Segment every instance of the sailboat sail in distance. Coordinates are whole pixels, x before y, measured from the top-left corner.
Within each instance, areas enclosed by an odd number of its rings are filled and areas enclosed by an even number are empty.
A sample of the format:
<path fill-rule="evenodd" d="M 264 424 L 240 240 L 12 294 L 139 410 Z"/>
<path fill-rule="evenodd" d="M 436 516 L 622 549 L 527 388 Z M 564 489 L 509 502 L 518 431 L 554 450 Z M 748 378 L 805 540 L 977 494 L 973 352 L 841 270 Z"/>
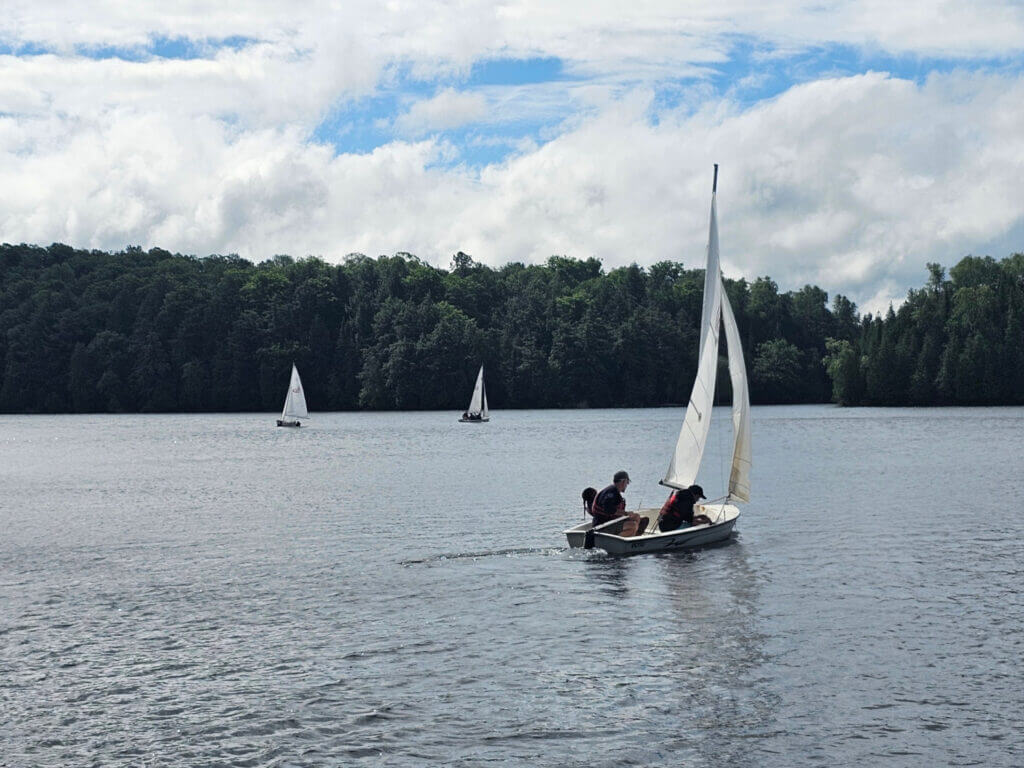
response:
<path fill-rule="evenodd" d="M 483 365 L 481 365 L 476 381 L 469 406 L 460 419 L 460 422 L 469 423 L 481 423 L 489 421 L 489 414 L 487 401 L 486 388 L 484 382 L 484 372 Z"/>
<path fill-rule="evenodd" d="M 293 363 L 289 386 L 281 416 L 277 421 L 277 427 L 301 427 L 300 419 L 309 417 L 303 387 L 296 367 Z"/>

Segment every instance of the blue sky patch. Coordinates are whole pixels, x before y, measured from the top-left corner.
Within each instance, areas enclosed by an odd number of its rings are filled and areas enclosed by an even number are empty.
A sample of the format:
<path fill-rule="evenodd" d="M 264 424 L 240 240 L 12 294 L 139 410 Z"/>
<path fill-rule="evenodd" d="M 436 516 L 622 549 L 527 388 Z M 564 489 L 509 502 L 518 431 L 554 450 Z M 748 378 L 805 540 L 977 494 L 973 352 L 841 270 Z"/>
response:
<path fill-rule="evenodd" d="M 816 46 L 787 56 L 777 55 L 770 49 L 749 38 L 739 38 L 730 50 L 728 61 L 714 66 L 710 81 L 718 95 L 731 97 L 742 105 L 748 106 L 779 95 L 795 85 L 822 79 L 856 76 L 871 71 L 888 73 L 897 78 L 921 84 L 931 75 L 947 73 L 959 68 L 974 70 L 980 69 L 1021 71 L 1021 62 L 1015 59 L 972 59 L 936 58 L 911 55 L 893 55 L 880 51 L 845 45 Z"/>
<path fill-rule="evenodd" d="M 522 85 L 551 82 L 565 79 L 563 61 L 558 58 L 550 57 L 548 58 L 514 59 L 497 59 L 483 60 L 474 64 L 470 75 L 464 85 L 468 87 Z"/>
<path fill-rule="evenodd" d="M 55 52 L 50 49 L 35 43 L 25 43 L 13 46 L 5 43 L 0 43 L 0 55 L 21 56 L 31 56 L 42 55 Z"/>
<path fill-rule="evenodd" d="M 468 93 L 483 93 L 492 96 L 507 88 L 509 92 L 526 87 L 577 80 L 566 75 L 562 61 L 557 58 L 533 58 L 529 59 L 493 59 L 476 62 L 467 76 L 447 76 L 428 81 L 415 78 L 407 68 L 393 68 L 376 95 L 337 104 L 313 131 L 315 141 L 331 144 L 340 153 L 367 153 L 378 147 L 399 139 L 415 140 L 422 137 L 400 135 L 395 128 L 395 121 L 417 101 L 431 98 L 440 91 L 449 88 Z M 513 119 L 488 119 L 485 131 L 478 123 L 431 133 L 459 148 L 458 157 L 443 161 L 445 166 L 466 165 L 472 167 L 482 167 L 505 159 L 523 139 L 542 144 L 547 131 L 568 115 L 559 115 L 522 113 Z"/>
<path fill-rule="evenodd" d="M 148 61 L 156 58 L 182 60 L 191 60 L 211 58 L 219 51 L 224 49 L 239 50 L 258 41 L 253 38 L 238 36 L 197 39 L 182 37 L 153 36 L 146 45 L 132 46 L 95 46 L 81 45 L 75 47 L 75 53 L 86 58 L 97 60 L 116 59 L 135 62 Z M 16 47 L 0 44 L 0 54 L 23 56 L 30 56 L 59 53 L 54 49 L 32 43 L 27 43 Z"/>

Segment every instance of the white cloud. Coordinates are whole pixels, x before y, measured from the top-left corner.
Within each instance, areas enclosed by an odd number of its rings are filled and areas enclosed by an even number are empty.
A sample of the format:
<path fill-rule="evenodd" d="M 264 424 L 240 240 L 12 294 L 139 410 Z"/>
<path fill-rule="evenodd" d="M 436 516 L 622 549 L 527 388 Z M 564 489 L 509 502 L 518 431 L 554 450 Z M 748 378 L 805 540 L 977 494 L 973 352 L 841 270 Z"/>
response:
<path fill-rule="evenodd" d="M 446 147 L 433 141 L 391 144 L 368 155 L 335 155 L 325 146 L 309 145 L 300 129 L 234 133 L 218 120 L 111 112 L 106 126 L 53 118 L 28 125 L 6 119 L 1 123 L 0 230 L 5 241 L 65 241 L 85 247 L 118 248 L 130 242 L 198 253 L 235 251 L 255 260 L 283 252 L 339 258 L 350 251 L 381 253 L 408 250 L 443 265 L 458 248 L 494 265 L 513 260 L 539 261 L 554 253 L 602 257 L 607 267 L 676 258 L 697 267 L 703 258 L 711 162 L 722 162 L 719 196 L 723 263 L 728 276 L 772 275 L 785 289 L 811 282 L 877 307 L 887 303 L 879 288 L 891 287 L 896 298 L 925 279 L 925 261 L 951 262 L 1022 223 L 1019 179 L 1024 177 L 1024 145 L 1017 126 L 1024 124 L 1024 80 L 993 75 L 957 73 L 931 78 L 922 86 L 878 74 L 806 84 L 745 112 L 716 102 L 694 115 L 664 114 L 658 125 L 649 123 L 650 94 L 640 89 L 545 145 L 483 170 L 479 176 L 435 167 Z M 31 154 L 15 151 L 28 142 L 36 148 Z"/>
<path fill-rule="evenodd" d="M 633 64 L 639 72 L 726 60 L 730 37 L 744 35 L 787 49 L 832 43 L 872 47 L 890 52 L 951 57 L 1000 56 L 1024 51 L 1024 8 L 1013 0 L 981 0 L 968 4 L 951 0 L 909 0 L 894 5 L 886 0 L 794 0 L 767 5 L 750 0 L 680 3 L 662 0 L 629 6 L 628 13 L 617 0 L 565 0 L 556 4 L 541 0 L 511 0 L 499 4 L 482 0 L 393 0 L 389 2 L 312 0 L 301 4 L 283 4 L 266 0 L 223 4 L 193 0 L 167 0 L 158 4 L 108 0 L 86 4 L 69 0 L 8 0 L 0 24 L 0 42 L 33 43 L 69 50 L 76 46 L 142 46 L 155 37 L 203 40 L 245 37 L 330 58 L 333 52 L 359 39 L 384 59 L 411 62 L 420 74 L 468 68 L 476 59 L 490 55 L 525 56 L 538 55 L 559 56 L 591 72 L 623 72 Z"/>
<path fill-rule="evenodd" d="M 295 52 L 256 44 L 240 50 L 222 50 L 213 59 L 128 61 L 121 59 L 93 59 L 77 56 L 42 55 L 26 57 L 0 56 L 0 110 L 30 118 L 57 113 L 90 120 L 111 110 L 153 114 L 208 116 L 242 121 L 249 126 L 301 123 L 313 126 L 340 91 L 368 89 L 376 82 L 377 70 L 370 65 L 345 69 L 344 76 L 324 71 L 324 62 Z"/>
<path fill-rule="evenodd" d="M 458 248 L 490 263 L 543 259 L 554 253 L 601 257 L 608 266 L 672 258 L 699 265 L 705 239 L 711 162 L 721 161 L 720 211 L 724 265 L 729 276 L 771 275 L 786 289 L 812 281 L 877 309 L 925 279 L 925 261 L 951 262 L 986 243 L 1007 242 L 1024 229 L 1019 179 L 1024 176 L 1024 78 L 981 71 L 934 74 L 921 85 L 879 73 L 812 81 L 748 109 L 696 87 L 677 111 L 656 107 L 651 86 L 664 76 L 696 75 L 726 63 L 735 37 L 753 40 L 766 54 L 834 43 L 901 54 L 953 57 L 1019 57 L 1024 39 L 1024 12 L 1017 3 L 840 2 L 763 5 L 731 0 L 713 4 L 644 3 L 625 14 L 620 3 L 462 2 L 313 2 L 296 7 L 261 1 L 234 7 L 176 0 L 159 4 L 12 1 L 0 20 L 0 44 L 49 46 L 51 56 L 0 56 L 0 239 L 106 248 L 135 243 L 197 253 L 236 251 L 254 260 L 285 252 L 338 258 L 353 250 L 374 254 L 407 250 L 444 265 Z M 519 138 L 515 155 L 478 173 L 441 167 L 457 150 L 440 140 L 396 141 L 365 155 L 340 154 L 309 139 L 318 122 L 339 100 L 370 94 L 399 67 L 422 77 L 468 70 L 481 57 L 559 56 L 575 81 L 462 92 L 448 89 L 413 104 L 392 124 L 408 140 L 467 123 L 505 123 L 527 113 L 556 125 L 543 146 Z M 239 36 L 256 42 L 193 60 L 94 60 L 81 56 L 81 46 L 146 46 L 157 37 L 207 41 Z"/>
<path fill-rule="evenodd" d="M 400 134 L 408 136 L 419 136 L 438 131 L 454 128 L 479 121 L 488 114 L 487 100 L 479 93 L 461 93 L 449 88 L 441 91 L 431 98 L 417 101 L 403 114 L 398 117 L 395 122 L 396 129 Z"/>

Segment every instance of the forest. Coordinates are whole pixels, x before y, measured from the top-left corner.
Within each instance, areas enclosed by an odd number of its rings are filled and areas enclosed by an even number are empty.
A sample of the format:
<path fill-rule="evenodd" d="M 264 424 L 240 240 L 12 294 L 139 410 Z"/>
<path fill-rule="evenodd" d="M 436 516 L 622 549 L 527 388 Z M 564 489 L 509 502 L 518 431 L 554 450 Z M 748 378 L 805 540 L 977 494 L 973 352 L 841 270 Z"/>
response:
<path fill-rule="evenodd" d="M 293 361 L 301 371 L 310 410 L 464 409 L 479 365 L 485 365 L 491 408 L 636 407 L 686 403 L 696 366 L 704 271 L 673 262 L 605 270 L 599 260 L 552 256 L 543 266 L 512 263 L 493 269 L 459 251 L 445 270 L 405 253 L 374 258 L 354 253 L 335 266 L 320 259 L 279 256 L 256 265 L 235 255 L 198 257 L 132 247 L 118 253 L 3 243 L 0 252 L 0 413 L 273 411 L 280 409 Z M 1004 258 L 966 257 L 948 271 L 930 263 L 925 285 L 883 316 L 861 315 L 849 299 L 810 285 L 783 294 L 770 277 L 724 281 L 742 334 L 754 404 L 836 402 L 842 405 L 964 405 L 1024 403 L 1024 254 Z M 719 376 L 719 399 L 728 402 L 728 375 Z"/>

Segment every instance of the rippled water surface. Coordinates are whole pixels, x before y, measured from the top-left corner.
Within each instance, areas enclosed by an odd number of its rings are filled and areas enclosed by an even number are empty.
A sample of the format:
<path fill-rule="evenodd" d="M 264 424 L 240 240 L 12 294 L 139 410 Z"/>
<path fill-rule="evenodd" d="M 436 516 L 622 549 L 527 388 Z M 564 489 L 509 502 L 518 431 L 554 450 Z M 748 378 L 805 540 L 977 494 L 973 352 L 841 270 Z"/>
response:
<path fill-rule="evenodd" d="M 347 766 L 490 765 L 567 766 L 1022 765 L 1024 705 L 1024 409 L 852 410 L 816 407 L 755 408 L 753 496 L 731 542 L 696 552 L 621 558 L 566 549 L 560 530 L 578 521 L 579 489 L 606 484 L 616 469 L 630 470 L 629 505 L 657 506 L 666 494 L 658 486 L 682 419 L 678 409 L 492 413 L 492 423 L 461 425 L 451 413 L 319 414 L 300 430 L 277 429 L 272 415 L 0 417 L 0 766 Z M 721 493 L 728 433 L 714 432 L 701 481 L 710 496 Z"/>

